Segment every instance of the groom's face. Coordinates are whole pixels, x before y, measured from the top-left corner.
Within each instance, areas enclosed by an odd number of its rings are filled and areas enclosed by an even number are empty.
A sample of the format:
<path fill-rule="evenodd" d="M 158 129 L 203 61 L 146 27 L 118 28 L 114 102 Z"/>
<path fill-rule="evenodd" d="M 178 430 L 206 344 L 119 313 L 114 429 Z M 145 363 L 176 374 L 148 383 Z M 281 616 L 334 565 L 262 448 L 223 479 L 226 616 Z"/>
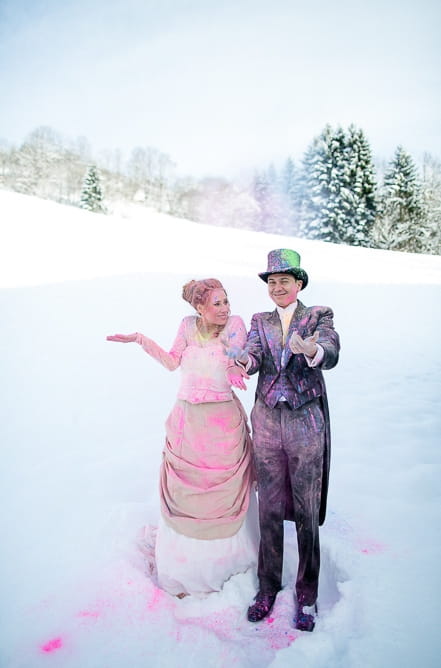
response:
<path fill-rule="evenodd" d="M 285 273 L 279 273 L 277 274 L 271 274 L 268 278 L 268 289 L 270 298 L 279 306 L 283 308 L 296 301 L 298 292 L 302 289 L 302 281 L 295 279 L 293 275 Z"/>

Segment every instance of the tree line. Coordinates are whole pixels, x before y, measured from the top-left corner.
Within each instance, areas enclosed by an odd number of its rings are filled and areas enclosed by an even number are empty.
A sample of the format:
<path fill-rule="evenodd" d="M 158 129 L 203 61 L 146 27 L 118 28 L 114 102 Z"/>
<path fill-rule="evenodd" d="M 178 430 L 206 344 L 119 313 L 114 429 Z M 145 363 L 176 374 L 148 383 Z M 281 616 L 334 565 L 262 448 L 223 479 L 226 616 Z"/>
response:
<path fill-rule="evenodd" d="M 94 157 L 87 139 L 67 141 L 49 127 L 40 127 L 33 131 L 19 147 L 0 145 L 0 187 L 53 200 L 97 212 L 114 213 L 121 204 L 135 203 L 177 216 L 209 224 L 243 228 L 344 244 L 431 254 L 441 254 L 441 162 L 429 154 L 424 155 L 422 167 L 418 168 L 411 155 L 400 145 L 389 163 L 375 166 L 368 140 L 362 130 L 354 126 L 333 128 L 328 125 L 311 142 L 298 164 L 290 157 L 278 168 L 271 164 L 239 182 L 221 178 L 177 177 L 174 163 L 169 156 L 152 147 L 136 147 L 126 161 L 119 150 L 103 152 Z"/>

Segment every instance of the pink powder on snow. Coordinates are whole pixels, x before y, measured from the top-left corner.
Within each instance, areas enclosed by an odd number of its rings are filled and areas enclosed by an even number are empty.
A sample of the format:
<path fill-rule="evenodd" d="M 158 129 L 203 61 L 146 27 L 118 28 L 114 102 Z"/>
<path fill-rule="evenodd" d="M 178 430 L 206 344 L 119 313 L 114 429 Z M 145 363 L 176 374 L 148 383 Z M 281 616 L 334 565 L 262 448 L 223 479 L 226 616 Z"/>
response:
<path fill-rule="evenodd" d="M 381 554 L 387 551 L 388 546 L 383 543 L 369 539 L 365 540 L 359 539 L 357 543 L 361 553 L 370 555 L 377 554 Z"/>
<path fill-rule="evenodd" d="M 210 614 L 202 617 L 191 617 L 180 620 L 181 625 L 198 627 L 214 633 L 220 640 L 237 642 L 241 642 L 241 626 L 238 620 L 238 614 L 236 608 L 231 608 L 219 613 Z M 299 637 L 299 633 L 297 633 L 287 626 L 286 620 L 275 617 L 268 617 L 263 624 L 255 627 L 256 636 L 275 652 L 291 645 Z M 173 631 L 170 635 L 177 640 L 181 640 L 179 631 Z M 246 630 L 249 631 L 249 623 Z"/>
<path fill-rule="evenodd" d="M 212 632 L 221 640 L 232 640 L 236 639 L 236 635 L 237 613 L 232 609 L 226 610 L 221 613 L 214 613 L 201 617 L 192 617 L 182 620 L 182 624 L 189 626 L 195 626 Z"/>
<path fill-rule="evenodd" d="M 100 614 L 98 611 L 94 611 L 84 610 L 77 613 L 78 618 L 79 617 L 86 617 L 97 618 L 101 615 Z"/>
<path fill-rule="evenodd" d="M 46 653 L 48 653 L 52 652 L 61 648 L 63 644 L 61 637 L 57 637 L 49 641 L 48 642 L 41 646 L 41 650 Z"/>

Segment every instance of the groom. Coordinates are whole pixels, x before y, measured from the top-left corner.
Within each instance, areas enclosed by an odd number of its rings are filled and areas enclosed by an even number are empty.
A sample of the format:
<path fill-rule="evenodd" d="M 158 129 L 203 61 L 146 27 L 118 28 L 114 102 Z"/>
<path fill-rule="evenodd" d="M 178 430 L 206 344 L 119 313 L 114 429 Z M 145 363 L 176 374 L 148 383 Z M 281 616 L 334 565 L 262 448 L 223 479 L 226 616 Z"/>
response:
<path fill-rule="evenodd" d="M 333 311 L 327 306 L 304 306 L 296 295 L 308 285 L 308 275 L 300 265 L 300 255 L 291 249 L 279 249 L 269 252 L 267 270 L 258 275 L 268 286 L 269 296 L 276 305 L 275 311 L 258 313 L 253 316 L 247 343 L 247 351 L 238 358 L 237 364 L 249 374 L 259 372 L 255 403 L 251 415 L 259 503 L 260 541 L 258 568 L 259 590 L 252 605 L 248 608 L 248 620 L 255 623 L 268 615 L 282 586 L 283 544 L 283 523 L 285 519 L 294 520 L 296 525 L 299 561 L 296 584 L 295 628 L 312 632 L 315 622 L 320 561 L 319 528 L 325 518 L 330 456 L 330 436 L 328 407 L 322 370 L 332 368 L 338 363 L 339 338 L 333 326 Z"/>

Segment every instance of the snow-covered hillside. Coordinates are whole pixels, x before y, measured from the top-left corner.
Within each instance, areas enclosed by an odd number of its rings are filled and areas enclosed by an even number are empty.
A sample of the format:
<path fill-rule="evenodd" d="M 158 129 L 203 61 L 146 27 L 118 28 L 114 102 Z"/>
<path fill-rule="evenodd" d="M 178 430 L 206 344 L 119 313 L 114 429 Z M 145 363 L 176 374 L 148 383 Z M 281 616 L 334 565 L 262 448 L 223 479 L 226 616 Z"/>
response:
<path fill-rule="evenodd" d="M 437 667 L 441 648 L 438 624 L 441 617 L 439 564 L 441 559 L 440 448 L 441 359 L 438 340 L 441 327 L 441 258 L 353 248 L 259 233 L 206 226 L 135 208 L 109 218 L 0 190 L 0 253 L 1 445 L 1 575 L 0 666 L 7 668 L 37 668 L 48 665 L 64 668 L 220 667 L 385 668 Z M 172 342 L 181 317 L 191 312 L 180 296 L 182 283 L 193 277 L 217 276 L 225 283 L 234 311 L 248 323 L 253 312 L 273 308 L 257 272 L 265 269 L 268 250 L 285 246 L 298 250 L 311 279 L 301 301 L 332 305 L 342 342 L 341 362 L 327 374 L 333 432 L 333 451 L 328 519 L 321 532 L 323 561 L 320 590 L 320 616 L 314 634 L 295 632 L 292 623 L 292 588 L 296 564 L 295 536 L 288 524 L 285 584 L 270 618 L 257 625 L 247 623 L 245 613 L 257 586 L 254 572 L 233 577 L 220 592 L 201 600 L 173 598 L 155 588 L 148 576 L 145 545 L 139 538 L 142 527 L 156 522 L 158 512 L 157 475 L 163 441 L 163 423 L 173 403 L 178 380 L 135 346 L 113 346 L 104 340 L 108 333 L 142 331 L 166 347 Z M 255 378 L 241 397 L 248 412 L 252 407 Z"/>

